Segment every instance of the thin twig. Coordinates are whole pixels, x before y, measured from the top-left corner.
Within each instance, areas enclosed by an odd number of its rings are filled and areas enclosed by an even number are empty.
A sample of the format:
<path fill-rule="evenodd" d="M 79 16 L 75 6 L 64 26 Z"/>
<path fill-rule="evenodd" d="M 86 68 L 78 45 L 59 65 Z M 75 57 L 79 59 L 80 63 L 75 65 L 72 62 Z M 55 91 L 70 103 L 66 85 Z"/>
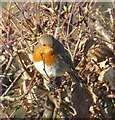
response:
<path fill-rule="evenodd" d="M 82 36 L 82 29 L 79 34 L 77 42 L 75 46 L 75 47 L 73 54 L 72 59 L 73 63 L 76 55 L 77 49 L 78 51 L 79 44 L 81 40 Z"/>
<path fill-rule="evenodd" d="M 5 96 L 13 86 L 15 83 L 21 76 L 24 71 L 24 70 L 19 74 L 18 75 L 13 81 L 8 88 L 2 95 L 1 97 Z"/>
<path fill-rule="evenodd" d="M 70 54 L 70 55 L 72 59 L 72 54 L 70 49 L 68 41 L 67 41 L 69 33 L 70 33 L 70 23 L 72 23 L 73 15 L 75 7 L 75 3 L 72 3 L 72 11 L 71 11 L 68 23 L 66 35 L 66 39 L 67 43 L 66 43 L 68 50 L 68 51 Z"/>
<path fill-rule="evenodd" d="M 51 79 L 46 71 L 45 65 L 45 61 L 44 56 L 43 58 L 44 53 L 40 53 L 40 55 L 41 55 L 44 67 L 44 69 L 43 69 L 46 75 L 49 79 Z"/>
<path fill-rule="evenodd" d="M 7 73 L 15 57 L 10 56 L 10 59 L 5 69 L 5 73 Z"/>
<path fill-rule="evenodd" d="M 6 101 L 4 100 L 11 101 L 15 101 L 23 99 L 31 90 L 33 87 L 37 82 L 37 80 L 35 83 L 34 80 L 35 82 L 36 74 L 37 73 L 35 73 L 33 78 L 32 78 L 30 83 L 25 93 L 22 95 L 18 97 L 14 97 L 6 96 L 1 96 L 0 99 L 2 101 Z M 34 81 L 34 84 L 33 83 Z"/>
<path fill-rule="evenodd" d="M 2 103 L 1 101 L 0 104 L 0 105 L 3 110 L 5 114 L 7 119 L 10 120 L 9 117 L 10 119 L 10 117 L 5 108 L 3 104 Z"/>
<path fill-rule="evenodd" d="M 58 15 L 58 19 L 57 28 L 56 26 L 54 37 L 56 38 L 57 35 L 60 27 L 60 18 L 62 5 L 62 0 L 60 2 L 60 6 Z"/>
<path fill-rule="evenodd" d="M 14 2 L 15 4 L 18 9 L 22 14 L 27 24 L 26 24 L 28 28 L 28 29 L 32 34 L 33 36 L 34 34 L 34 33 L 30 26 L 28 25 L 28 21 L 24 14 L 15 1 Z"/>

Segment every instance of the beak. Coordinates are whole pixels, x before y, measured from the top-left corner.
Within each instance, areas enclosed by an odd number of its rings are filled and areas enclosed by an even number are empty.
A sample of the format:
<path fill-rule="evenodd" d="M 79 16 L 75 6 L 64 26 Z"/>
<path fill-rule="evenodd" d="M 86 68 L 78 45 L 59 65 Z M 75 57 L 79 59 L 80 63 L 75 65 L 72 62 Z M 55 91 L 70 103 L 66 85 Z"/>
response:
<path fill-rule="evenodd" d="M 51 52 L 53 52 L 53 47 L 50 47 Z"/>
<path fill-rule="evenodd" d="M 47 49 L 46 47 L 45 53 L 50 53 L 50 54 L 54 53 L 53 47 L 50 46 L 49 48 L 49 45 Z"/>

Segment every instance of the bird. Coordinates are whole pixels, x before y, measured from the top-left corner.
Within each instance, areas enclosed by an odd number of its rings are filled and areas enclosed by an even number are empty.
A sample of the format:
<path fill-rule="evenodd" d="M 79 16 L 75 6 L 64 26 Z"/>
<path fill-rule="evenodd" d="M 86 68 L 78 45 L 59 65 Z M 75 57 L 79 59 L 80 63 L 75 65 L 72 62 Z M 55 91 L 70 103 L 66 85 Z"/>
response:
<path fill-rule="evenodd" d="M 77 78 L 75 74 L 74 75 L 74 70 L 75 68 L 70 56 L 70 55 L 67 49 L 65 49 L 64 45 L 52 35 L 48 34 L 45 34 L 41 35 L 37 41 L 37 45 L 35 47 L 33 54 L 33 62 L 35 67 L 43 76 L 46 80 L 46 81 L 51 79 L 52 78 L 62 76 L 65 72 L 69 72 L 67 73 L 73 78 L 74 82 L 75 82 Z"/>

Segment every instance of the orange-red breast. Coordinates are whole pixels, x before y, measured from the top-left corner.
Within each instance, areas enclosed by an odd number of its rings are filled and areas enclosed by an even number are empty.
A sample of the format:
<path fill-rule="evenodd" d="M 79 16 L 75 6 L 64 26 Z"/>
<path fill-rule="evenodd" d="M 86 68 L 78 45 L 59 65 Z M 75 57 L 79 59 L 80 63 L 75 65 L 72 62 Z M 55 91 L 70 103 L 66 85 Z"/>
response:
<path fill-rule="evenodd" d="M 46 79 L 54 77 L 61 76 L 65 73 L 63 72 L 68 72 L 70 75 L 71 77 L 71 74 L 73 78 L 73 75 L 76 80 L 75 74 L 74 76 L 73 71 L 73 69 L 74 67 L 69 54 L 68 52 L 61 43 L 52 36 L 52 35 L 45 34 L 43 35 L 39 38 L 38 43 L 34 51 L 33 58 L 34 65 L 35 67 Z"/>

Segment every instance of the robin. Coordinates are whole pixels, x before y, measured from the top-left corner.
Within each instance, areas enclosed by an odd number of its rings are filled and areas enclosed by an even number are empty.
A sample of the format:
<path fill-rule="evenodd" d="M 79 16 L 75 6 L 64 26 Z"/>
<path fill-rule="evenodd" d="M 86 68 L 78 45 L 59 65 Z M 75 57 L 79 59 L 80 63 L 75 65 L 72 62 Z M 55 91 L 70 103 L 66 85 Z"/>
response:
<path fill-rule="evenodd" d="M 68 72 L 69 75 L 72 76 L 73 79 L 76 80 L 76 77 L 74 73 L 73 74 L 74 68 L 74 66 L 71 60 L 71 58 L 68 52 L 61 43 L 52 36 L 52 35 L 45 34 L 43 35 L 39 38 L 37 46 L 35 48 L 33 56 L 33 60 L 35 68 L 44 76 L 47 80 L 50 79 L 54 77 L 62 76 L 65 72 Z"/>

